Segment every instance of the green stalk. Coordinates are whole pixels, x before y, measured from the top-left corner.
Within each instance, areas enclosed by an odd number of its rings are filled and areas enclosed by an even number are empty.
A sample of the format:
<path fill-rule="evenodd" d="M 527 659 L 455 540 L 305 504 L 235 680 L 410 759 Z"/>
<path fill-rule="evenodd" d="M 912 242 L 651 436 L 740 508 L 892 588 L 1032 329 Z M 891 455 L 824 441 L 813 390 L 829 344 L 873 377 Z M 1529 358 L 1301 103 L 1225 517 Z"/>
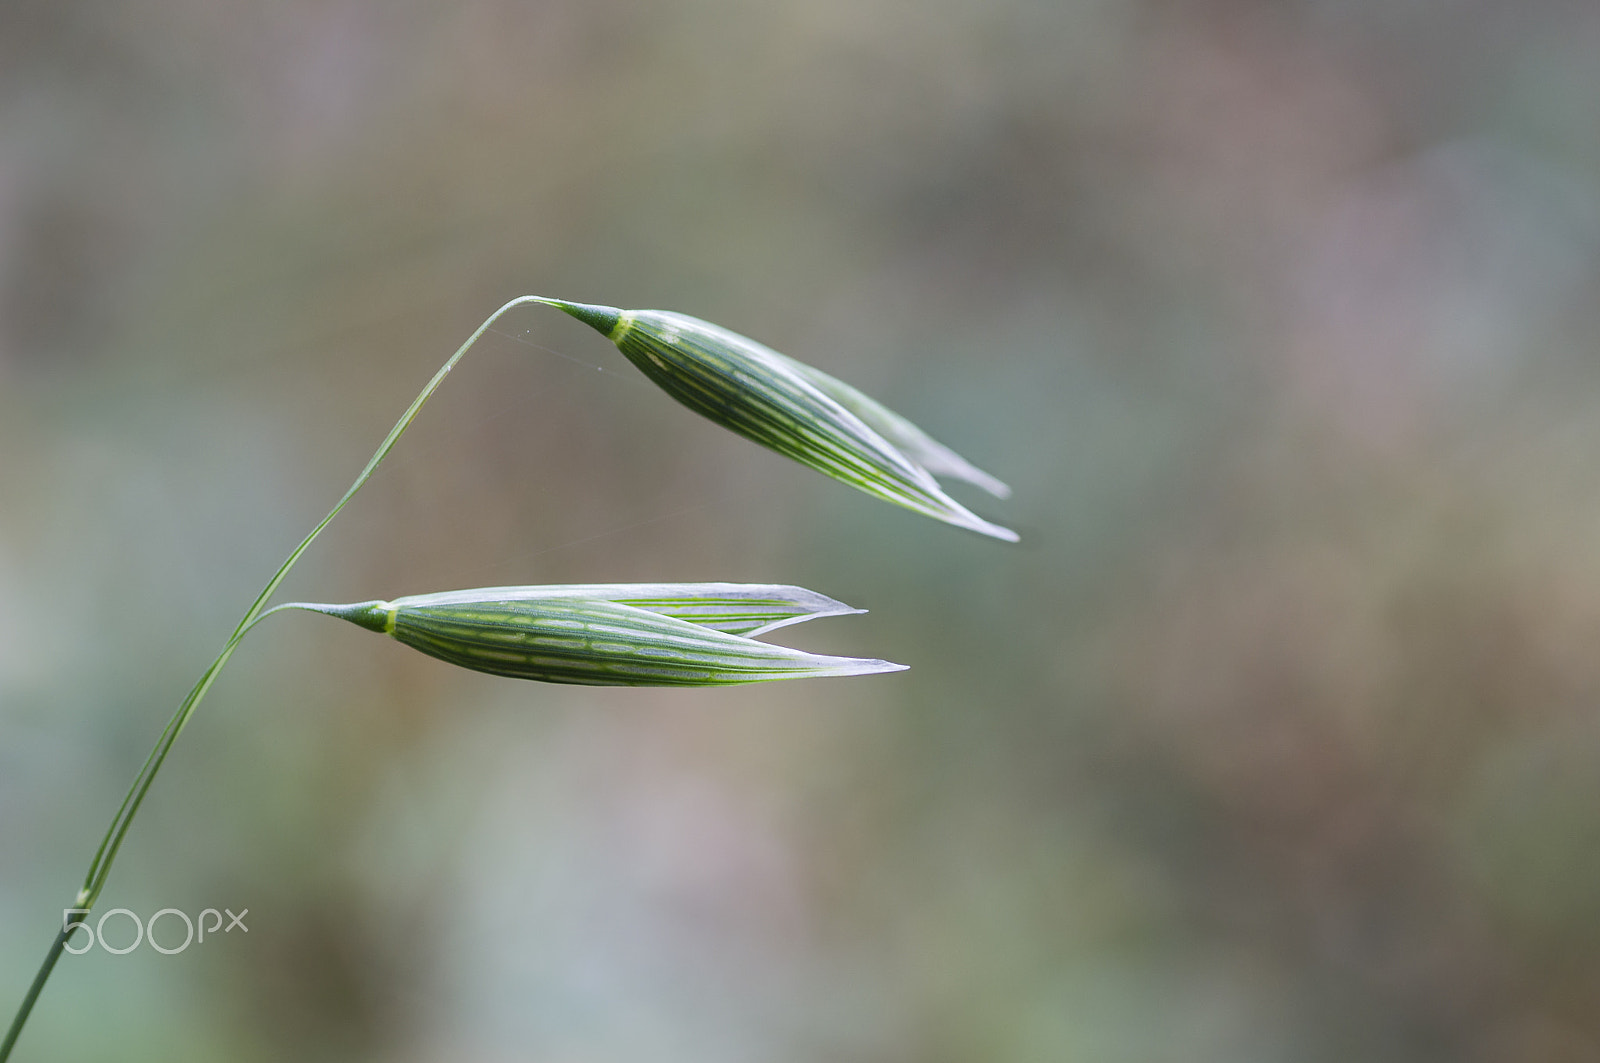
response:
<path fill-rule="evenodd" d="M 122 843 L 148 791 L 177 738 L 247 632 L 274 610 L 266 610 L 266 604 L 303 554 L 365 484 L 461 358 L 504 313 L 520 305 L 538 303 L 567 309 L 583 306 L 537 296 L 521 296 L 503 305 L 478 327 L 437 372 L 395 424 L 359 475 L 333 508 L 292 551 L 251 604 L 214 661 L 209 666 L 170 719 L 129 790 L 93 858 L 83 884 L 70 907 L 80 913 L 59 931 L 0 1045 L 0 1063 L 7 1061 L 13 1048 L 75 925 L 85 921 L 104 887 Z"/>

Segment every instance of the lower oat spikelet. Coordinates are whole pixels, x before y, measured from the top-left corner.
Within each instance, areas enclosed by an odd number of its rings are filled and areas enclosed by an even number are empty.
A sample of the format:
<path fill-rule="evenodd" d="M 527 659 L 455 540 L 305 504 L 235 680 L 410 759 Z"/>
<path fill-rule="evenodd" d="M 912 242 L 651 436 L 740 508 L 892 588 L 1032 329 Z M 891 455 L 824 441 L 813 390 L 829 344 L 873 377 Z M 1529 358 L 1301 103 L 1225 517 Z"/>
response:
<path fill-rule="evenodd" d="M 800 587 L 705 583 L 543 586 L 484 588 L 340 605 L 293 602 L 276 608 L 318 611 L 391 636 L 414 649 L 459 666 L 494 675 L 569 684 L 641 686 L 710 686 L 824 676 L 844 676 L 903 670 L 905 666 L 879 660 L 818 655 L 757 641 L 749 636 L 820 616 L 862 612 Z"/>

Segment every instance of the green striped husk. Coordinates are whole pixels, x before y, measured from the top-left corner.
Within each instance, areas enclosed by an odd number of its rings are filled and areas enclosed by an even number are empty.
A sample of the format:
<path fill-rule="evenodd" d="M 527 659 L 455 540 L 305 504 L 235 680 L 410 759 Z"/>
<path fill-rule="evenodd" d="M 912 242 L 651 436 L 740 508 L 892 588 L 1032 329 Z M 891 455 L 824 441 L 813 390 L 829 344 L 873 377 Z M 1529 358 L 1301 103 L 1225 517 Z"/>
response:
<path fill-rule="evenodd" d="M 687 315 L 655 310 L 629 310 L 551 300 L 553 304 L 607 335 L 630 361 L 675 399 L 720 425 L 868 493 L 942 521 L 1007 541 L 1017 541 L 1016 532 L 984 520 L 948 496 L 934 479 L 934 473 L 969 481 L 1002 498 L 1010 493 L 1004 483 L 974 467 L 907 420 L 843 382 L 736 333 Z"/>
<path fill-rule="evenodd" d="M 1012 490 L 1004 482 L 972 465 L 954 451 L 934 440 L 916 425 L 853 387 L 813 367 L 768 348 L 770 355 L 780 360 L 877 432 L 916 464 L 933 474 L 961 480 L 975 485 L 997 498 L 1008 499 Z"/>
<path fill-rule="evenodd" d="M 291 607 L 326 613 L 391 636 L 414 649 L 459 666 L 495 675 L 568 684 L 646 686 L 709 686 L 810 677 L 868 674 L 904 669 L 887 661 L 818 655 L 756 641 L 749 636 L 820 616 L 862 612 L 800 587 L 709 583 L 588 585 L 484 588 L 342 605 L 294 603 Z"/>

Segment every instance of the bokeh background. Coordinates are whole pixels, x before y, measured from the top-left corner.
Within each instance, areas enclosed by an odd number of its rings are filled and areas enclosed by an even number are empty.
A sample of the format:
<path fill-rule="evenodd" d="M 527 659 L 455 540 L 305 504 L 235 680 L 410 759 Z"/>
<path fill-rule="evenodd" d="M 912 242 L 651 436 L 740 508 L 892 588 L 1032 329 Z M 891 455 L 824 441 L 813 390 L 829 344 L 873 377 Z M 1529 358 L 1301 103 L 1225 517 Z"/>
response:
<path fill-rule="evenodd" d="M 798 582 L 873 611 L 785 632 L 794 645 L 908 662 L 906 674 L 702 692 L 587 691 L 465 674 L 333 620 L 297 615 L 264 624 L 235 659 L 152 792 L 100 908 L 248 908 L 247 927 L 182 953 L 68 957 L 26 1032 L 18 1060 L 916 1061 L 1519 1061 L 1600 1060 L 1600 8 L 1584 0 L 979 0 L 292 2 L 13 0 L 0 7 L 0 1001 L 10 1015 L 117 802 L 163 722 L 274 565 L 334 500 L 426 377 L 496 305 L 522 292 L 693 313 L 743 331 L 859 385 L 1015 485 L 1011 503 L 972 502 L 1025 536 L 1013 549 L 881 504 L 724 433 L 669 401 L 587 328 L 550 310 L 515 312 L 471 354 L 379 475 L 294 574 L 285 596 L 339 601 L 501 583 L 710 579 Z"/>

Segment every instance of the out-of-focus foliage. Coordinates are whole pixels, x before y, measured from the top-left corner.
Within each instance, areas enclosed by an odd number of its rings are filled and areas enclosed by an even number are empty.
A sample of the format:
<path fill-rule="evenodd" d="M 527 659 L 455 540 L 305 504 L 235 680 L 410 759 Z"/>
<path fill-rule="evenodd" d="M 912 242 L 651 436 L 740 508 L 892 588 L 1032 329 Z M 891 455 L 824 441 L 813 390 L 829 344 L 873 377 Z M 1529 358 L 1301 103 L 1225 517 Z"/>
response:
<path fill-rule="evenodd" d="M 1600 9 L 1562 0 L 1303 0 L 702 3 L 12 2 L 0 6 L 0 999 L 19 998 L 109 816 L 161 725 L 262 581 L 344 487 L 427 375 L 491 309 L 520 292 L 678 310 L 724 324 L 859 386 L 1016 488 L 1003 511 L 972 491 L 960 500 L 1021 530 L 1021 547 L 990 543 L 855 494 L 676 410 L 589 329 L 550 310 L 509 316 L 467 359 L 373 483 L 298 568 L 284 596 L 339 601 L 493 584 L 720 580 L 798 583 L 873 611 L 785 641 L 909 663 L 901 676 L 720 691 L 561 690 L 472 675 L 315 617 L 278 616 L 254 633 L 182 740 L 133 833 L 100 907 L 250 908 L 249 929 L 173 955 L 67 957 L 25 1035 L 18 1059 L 776 1061 L 1577 1061 L 1600 1057 L 1600 86 Z"/>

